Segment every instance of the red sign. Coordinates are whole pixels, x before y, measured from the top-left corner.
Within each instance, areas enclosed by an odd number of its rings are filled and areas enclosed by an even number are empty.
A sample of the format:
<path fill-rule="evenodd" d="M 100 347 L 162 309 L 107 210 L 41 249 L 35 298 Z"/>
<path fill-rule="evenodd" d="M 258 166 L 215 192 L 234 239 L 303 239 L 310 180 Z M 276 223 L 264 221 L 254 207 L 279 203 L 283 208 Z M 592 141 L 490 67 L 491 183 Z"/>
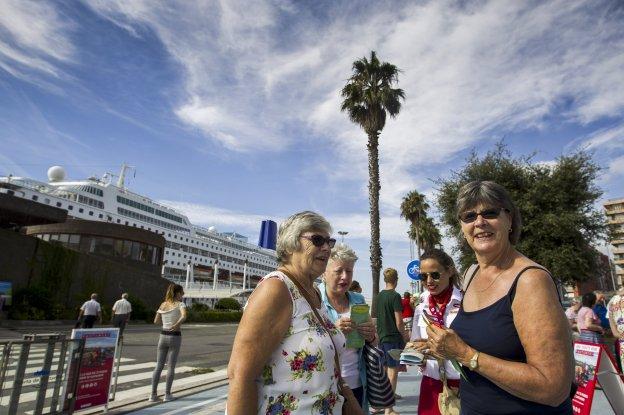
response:
<path fill-rule="evenodd" d="M 85 339 L 85 345 L 78 378 L 78 383 L 76 393 L 76 401 L 74 409 L 77 410 L 104 405 L 108 403 L 109 392 L 118 337 L 119 328 L 104 328 L 102 329 L 76 329 L 72 331 L 72 339 Z"/>
<path fill-rule="evenodd" d="M 575 381 L 578 387 L 577 391 L 572 401 L 573 409 L 573 414 L 586 415 L 590 415 L 596 384 L 599 383 L 607 399 L 614 410 L 617 408 L 616 413 L 620 414 L 624 404 L 624 383 L 618 375 L 614 360 L 605 345 L 599 344 L 587 343 L 578 341 L 574 343 L 575 373 Z"/>

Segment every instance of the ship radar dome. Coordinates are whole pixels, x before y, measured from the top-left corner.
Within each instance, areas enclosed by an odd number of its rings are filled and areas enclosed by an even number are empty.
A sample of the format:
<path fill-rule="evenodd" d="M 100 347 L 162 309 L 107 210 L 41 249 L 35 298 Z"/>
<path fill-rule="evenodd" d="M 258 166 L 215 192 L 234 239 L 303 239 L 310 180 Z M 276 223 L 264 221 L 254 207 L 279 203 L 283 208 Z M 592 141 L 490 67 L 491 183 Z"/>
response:
<path fill-rule="evenodd" d="M 48 169 L 47 174 L 48 178 L 50 182 L 59 182 L 64 180 L 66 176 L 66 173 L 62 166 L 53 166 Z"/>
<path fill-rule="evenodd" d="M 211 232 L 216 233 L 217 231 L 216 227 L 212 226 L 211 226 L 207 229 Z"/>

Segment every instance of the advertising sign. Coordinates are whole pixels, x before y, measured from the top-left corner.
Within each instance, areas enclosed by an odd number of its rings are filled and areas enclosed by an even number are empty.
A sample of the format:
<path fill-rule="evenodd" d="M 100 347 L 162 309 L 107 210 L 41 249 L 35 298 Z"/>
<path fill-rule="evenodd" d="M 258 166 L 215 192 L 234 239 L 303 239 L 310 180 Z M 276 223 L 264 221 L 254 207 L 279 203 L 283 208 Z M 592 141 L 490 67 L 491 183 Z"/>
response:
<path fill-rule="evenodd" d="M 413 260 L 408 264 L 407 269 L 407 273 L 410 278 L 414 280 L 420 280 L 420 275 L 419 277 L 420 271 L 420 260 Z"/>
<path fill-rule="evenodd" d="M 76 392 L 76 403 L 74 409 L 77 410 L 104 405 L 108 403 L 109 392 L 119 331 L 119 328 L 104 328 L 100 329 L 74 329 L 72 332 L 72 339 L 85 339 L 85 345 L 80 370 L 78 374 L 78 384 Z"/>
<path fill-rule="evenodd" d="M 12 305 L 12 283 L 8 281 L 0 281 L 0 312 L 4 306 L 8 306 Z"/>
<path fill-rule="evenodd" d="M 599 383 L 603 390 L 605 396 L 616 413 L 620 414 L 621 408 L 624 408 L 624 383 L 618 374 L 612 356 L 608 353 L 605 345 L 581 342 L 574 342 L 575 374 L 575 381 L 578 387 L 577 391 L 572 401 L 573 409 L 573 414 L 590 415 L 596 384 Z"/>

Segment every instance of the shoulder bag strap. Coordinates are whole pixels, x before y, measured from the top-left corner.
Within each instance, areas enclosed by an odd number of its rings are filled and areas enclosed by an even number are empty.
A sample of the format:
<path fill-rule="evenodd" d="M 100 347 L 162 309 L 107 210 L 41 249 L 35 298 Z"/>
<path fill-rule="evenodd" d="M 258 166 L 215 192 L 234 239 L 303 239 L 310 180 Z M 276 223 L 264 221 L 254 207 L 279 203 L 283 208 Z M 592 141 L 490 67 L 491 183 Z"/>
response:
<path fill-rule="evenodd" d="M 301 283 L 294 278 L 283 270 L 280 270 L 283 274 L 287 276 L 292 283 L 297 287 L 300 293 L 309 305 L 315 317 L 319 323 L 327 333 L 334 348 L 334 357 L 336 368 L 340 373 L 340 364 L 338 355 L 338 351 L 335 343 L 332 337 L 331 333 L 326 326 L 326 324 L 322 317 L 320 316 L 319 311 L 315 308 L 308 292 L 304 287 L 302 287 Z M 320 304 L 322 305 L 322 300 L 320 294 L 315 289 L 315 293 L 318 295 Z M 338 387 L 341 387 L 340 382 Z M 342 378 L 340 374 L 341 380 Z"/>
<path fill-rule="evenodd" d="M 479 266 L 478 264 L 472 264 L 464 273 L 462 277 L 462 290 L 464 293 L 467 291 L 468 287 L 470 284 L 475 275 L 478 270 Z"/>

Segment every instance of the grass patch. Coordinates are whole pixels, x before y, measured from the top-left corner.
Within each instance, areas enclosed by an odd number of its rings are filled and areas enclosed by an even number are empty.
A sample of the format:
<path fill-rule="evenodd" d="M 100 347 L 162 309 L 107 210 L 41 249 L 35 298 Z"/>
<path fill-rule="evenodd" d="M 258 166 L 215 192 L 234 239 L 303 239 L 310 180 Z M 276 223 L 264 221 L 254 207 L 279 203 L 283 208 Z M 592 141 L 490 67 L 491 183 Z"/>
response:
<path fill-rule="evenodd" d="M 199 375 L 209 373 L 213 373 L 214 371 L 214 369 L 210 368 L 196 368 L 191 371 L 191 373 L 194 375 Z"/>

